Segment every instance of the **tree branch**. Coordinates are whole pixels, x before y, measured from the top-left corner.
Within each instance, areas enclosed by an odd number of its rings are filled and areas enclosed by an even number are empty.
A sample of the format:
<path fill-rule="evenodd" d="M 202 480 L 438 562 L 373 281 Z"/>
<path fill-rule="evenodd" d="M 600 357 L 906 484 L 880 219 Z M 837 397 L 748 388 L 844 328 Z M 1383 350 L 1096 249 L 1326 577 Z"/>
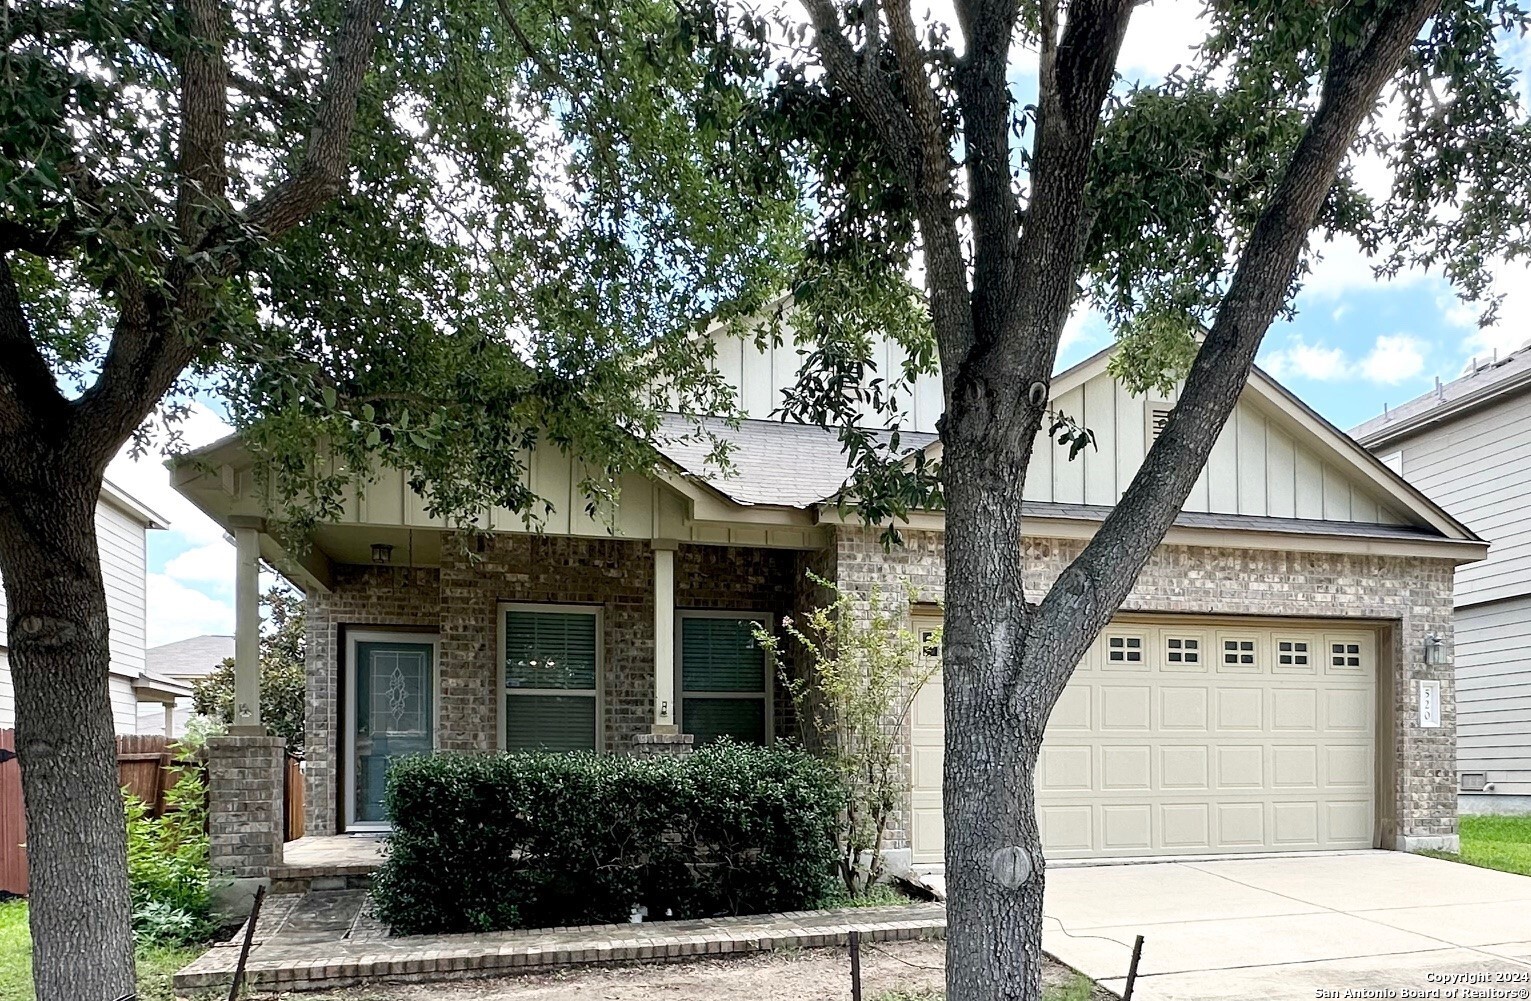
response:
<path fill-rule="evenodd" d="M 60 225 L 49 231 L 38 230 L 11 220 L 0 219 L 0 254 L 16 250 L 24 251 L 38 257 L 50 258 L 60 256 L 74 245 L 76 236 L 72 225 Z"/>
<path fill-rule="evenodd" d="M 186 23 L 189 36 L 178 59 L 181 81 L 181 97 L 176 221 L 183 246 L 195 246 L 223 210 L 226 184 L 226 157 L 229 75 L 224 53 L 228 31 L 228 16 L 219 0 L 178 0 L 179 15 Z"/>
<path fill-rule="evenodd" d="M 22 432 L 48 424 L 62 416 L 68 403 L 58 389 L 54 376 L 31 334 L 15 279 L 7 255 L 0 251 L 0 434 L 24 438 Z"/>
<path fill-rule="evenodd" d="M 210 315 L 206 293 L 238 271 L 253 251 L 255 242 L 228 223 L 207 228 L 188 253 L 169 270 L 166 290 L 145 288 L 139 276 L 125 269 L 118 280 L 119 321 L 96 384 L 81 397 L 72 427 L 73 443 L 84 460 L 105 464 L 123 440 L 137 427 L 208 343 Z M 282 236 L 344 189 L 360 89 L 372 62 L 379 25 L 388 0 L 352 0 L 330 52 L 330 66 L 302 165 L 295 175 L 275 187 L 249 210 L 242 225 L 268 241 Z M 208 108 L 199 109 L 200 126 L 183 130 L 199 151 L 182 150 L 182 162 L 189 170 L 178 205 L 187 199 L 186 186 L 205 188 L 202 178 L 221 185 L 221 154 L 213 150 L 222 140 L 214 131 L 227 125 L 208 122 Z M 212 76 L 217 69 L 205 65 L 199 72 Z M 226 68 L 223 88 L 217 93 L 226 100 Z M 198 21 L 204 31 L 213 23 Z M 197 5 L 215 0 L 188 0 Z"/>
<path fill-rule="evenodd" d="M 1374 108 L 1383 87 L 1393 77 L 1427 20 L 1435 13 L 1439 0 L 1413 0 L 1394 4 L 1381 15 L 1376 29 L 1359 52 L 1329 67 L 1319 105 L 1266 209 L 1260 216 L 1213 323 L 1193 363 L 1180 400 L 1126 492 L 1081 554 L 1067 567 L 1037 609 L 1028 642 L 1060 653 L 1053 663 L 1072 666 L 1133 587 L 1141 569 L 1173 523 L 1240 396 L 1264 334 L 1280 308 L 1313 225 L 1361 124 Z M 1044 706 L 1051 707 L 1068 679 L 1067 669 L 1049 677 L 1023 679 L 1025 685 L 1044 685 Z"/>
<path fill-rule="evenodd" d="M 247 223 L 270 240 L 293 228 L 344 189 L 349 160 L 350 142 L 360 90 L 372 61 L 377 34 L 388 0 L 356 0 L 349 6 L 331 53 L 331 67 L 303 162 L 298 172 L 269 192 L 247 212 Z"/>

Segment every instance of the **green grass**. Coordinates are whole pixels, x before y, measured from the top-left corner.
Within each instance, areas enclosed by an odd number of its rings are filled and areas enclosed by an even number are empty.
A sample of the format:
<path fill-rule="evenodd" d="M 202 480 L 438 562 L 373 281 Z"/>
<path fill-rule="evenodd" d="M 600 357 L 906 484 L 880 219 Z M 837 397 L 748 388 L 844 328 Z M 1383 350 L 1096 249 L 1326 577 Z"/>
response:
<path fill-rule="evenodd" d="M 0 997 L 12 1001 L 34 1001 L 31 973 L 30 941 L 27 923 L 27 909 L 24 900 L 0 904 Z M 138 1001 L 171 1001 L 175 997 L 170 983 L 174 972 L 190 962 L 206 948 L 201 945 L 175 947 L 149 946 L 140 948 L 137 955 Z"/>
<path fill-rule="evenodd" d="M 1428 851 L 1422 854 L 1491 869 L 1531 876 L 1531 815 L 1465 815 L 1460 818 L 1459 827 L 1462 848 L 1459 853 Z"/>
<path fill-rule="evenodd" d="M 909 897 L 889 884 L 878 883 L 861 895 L 853 897 L 846 893 L 842 887 L 828 895 L 820 902 L 820 908 L 852 908 L 906 905 L 914 902 Z"/>

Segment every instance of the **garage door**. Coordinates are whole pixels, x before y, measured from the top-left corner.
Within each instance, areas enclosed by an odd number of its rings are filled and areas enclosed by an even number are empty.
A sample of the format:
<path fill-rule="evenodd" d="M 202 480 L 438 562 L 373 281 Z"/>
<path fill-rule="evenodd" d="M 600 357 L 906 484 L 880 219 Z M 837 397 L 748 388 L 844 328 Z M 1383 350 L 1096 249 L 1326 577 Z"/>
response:
<path fill-rule="evenodd" d="M 1050 858 L 1111 857 L 1366 848 L 1373 846 L 1376 635 L 1373 630 L 1226 621 L 1122 620 L 1107 628 L 1081 663 L 1050 718 L 1037 770 L 1037 800 L 1045 851 Z M 917 862 L 939 862 L 942 857 L 941 779 L 943 734 L 940 677 L 921 692 L 912 708 L 911 841 Z"/>

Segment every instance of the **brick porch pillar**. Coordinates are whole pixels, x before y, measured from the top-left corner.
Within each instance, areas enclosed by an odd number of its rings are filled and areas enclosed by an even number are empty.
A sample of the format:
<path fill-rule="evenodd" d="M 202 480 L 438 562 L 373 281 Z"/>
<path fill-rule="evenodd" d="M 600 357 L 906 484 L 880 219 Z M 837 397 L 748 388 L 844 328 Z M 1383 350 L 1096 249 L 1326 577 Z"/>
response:
<path fill-rule="evenodd" d="M 269 884 L 270 871 L 283 863 L 284 823 L 285 739 L 269 735 L 232 735 L 210 738 L 207 747 L 209 799 L 210 866 L 215 882 L 215 908 L 220 915 L 239 916 L 248 913 L 257 886 Z"/>
<path fill-rule="evenodd" d="M 634 740 L 633 755 L 639 757 L 672 756 L 689 754 L 693 751 L 694 735 L 675 732 L 669 733 L 639 733 Z"/>

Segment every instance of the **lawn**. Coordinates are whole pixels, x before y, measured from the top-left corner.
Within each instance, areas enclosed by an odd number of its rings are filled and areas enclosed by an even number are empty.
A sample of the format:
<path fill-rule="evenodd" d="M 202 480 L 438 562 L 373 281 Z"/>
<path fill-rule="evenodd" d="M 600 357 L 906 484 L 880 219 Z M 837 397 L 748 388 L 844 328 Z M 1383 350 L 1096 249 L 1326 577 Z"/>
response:
<path fill-rule="evenodd" d="M 1460 853 L 1432 852 L 1421 853 L 1432 856 L 1497 870 L 1531 876 L 1531 815 L 1465 815 L 1460 818 L 1459 827 L 1461 847 Z"/>
<path fill-rule="evenodd" d="M 26 903 L 22 901 L 0 903 L 0 997 L 12 1001 L 33 1001 L 34 997 L 31 975 L 30 950 Z M 137 954 L 138 1001 L 171 1001 L 174 996 L 171 986 L 171 975 L 205 950 L 205 946 L 183 947 L 144 947 Z"/>

